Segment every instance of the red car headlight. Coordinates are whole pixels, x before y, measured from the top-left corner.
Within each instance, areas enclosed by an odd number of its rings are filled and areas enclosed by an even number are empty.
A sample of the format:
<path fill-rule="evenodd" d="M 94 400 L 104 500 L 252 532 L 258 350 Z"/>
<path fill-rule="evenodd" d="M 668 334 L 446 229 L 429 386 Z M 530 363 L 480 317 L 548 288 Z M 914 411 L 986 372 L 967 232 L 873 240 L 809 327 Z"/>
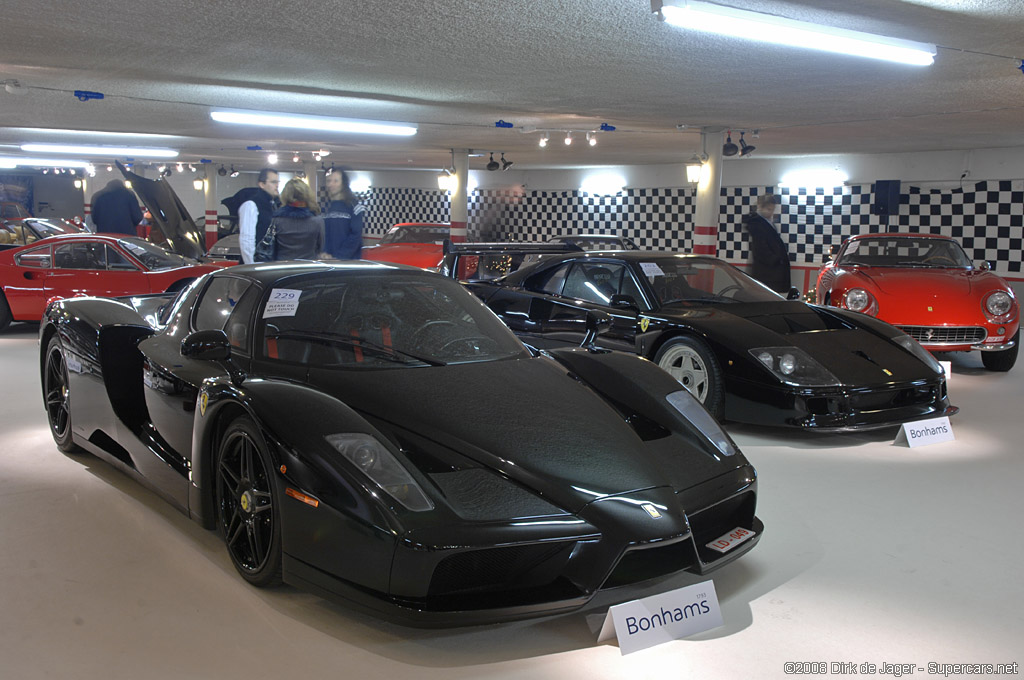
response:
<path fill-rule="evenodd" d="M 996 290 L 987 295 L 983 302 L 983 307 L 989 317 L 1002 317 L 1009 313 L 1013 307 L 1013 298 L 1008 292 L 1001 290 Z"/>
<path fill-rule="evenodd" d="M 873 314 L 877 311 L 877 306 L 873 297 L 869 292 L 861 288 L 852 288 L 843 296 L 843 306 L 852 311 Z"/>

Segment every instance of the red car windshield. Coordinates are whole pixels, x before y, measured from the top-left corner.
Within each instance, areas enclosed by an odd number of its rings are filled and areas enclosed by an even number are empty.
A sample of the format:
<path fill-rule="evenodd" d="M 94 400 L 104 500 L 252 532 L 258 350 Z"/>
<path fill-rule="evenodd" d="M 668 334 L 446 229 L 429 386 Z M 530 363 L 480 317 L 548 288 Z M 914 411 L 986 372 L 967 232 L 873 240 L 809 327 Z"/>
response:
<path fill-rule="evenodd" d="M 438 225 L 396 225 L 380 240 L 381 245 L 400 243 L 440 243 L 451 234 L 449 227 Z"/>
<path fill-rule="evenodd" d="M 895 267 L 971 268 L 972 263 L 959 244 L 953 240 L 932 238 L 880 236 L 851 241 L 846 247 L 837 261 L 837 265 L 850 265 Z"/>

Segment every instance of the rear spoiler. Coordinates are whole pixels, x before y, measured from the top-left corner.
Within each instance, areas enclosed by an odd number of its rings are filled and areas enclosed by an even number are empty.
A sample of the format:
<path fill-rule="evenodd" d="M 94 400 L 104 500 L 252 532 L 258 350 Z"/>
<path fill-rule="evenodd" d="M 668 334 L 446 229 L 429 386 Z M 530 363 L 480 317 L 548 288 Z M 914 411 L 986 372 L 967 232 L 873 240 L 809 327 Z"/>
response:
<path fill-rule="evenodd" d="M 455 243 L 446 238 L 443 242 L 443 258 L 438 269 L 443 275 L 460 280 L 489 280 L 502 277 L 515 271 L 523 264 L 534 262 L 542 256 L 569 253 L 582 252 L 583 248 L 575 244 L 560 244 L 529 242 L 495 242 Z"/>

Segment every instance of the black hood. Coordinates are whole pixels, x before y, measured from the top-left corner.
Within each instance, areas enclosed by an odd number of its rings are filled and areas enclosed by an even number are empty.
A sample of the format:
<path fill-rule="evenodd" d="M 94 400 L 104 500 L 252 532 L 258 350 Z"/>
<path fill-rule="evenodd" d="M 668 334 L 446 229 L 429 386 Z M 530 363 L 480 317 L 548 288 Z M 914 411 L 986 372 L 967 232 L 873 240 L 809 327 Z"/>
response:
<path fill-rule="evenodd" d="M 588 386 L 568 375 L 566 368 L 548 359 L 536 358 L 457 365 L 443 368 L 411 368 L 388 370 L 310 370 L 309 380 L 319 389 L 328 391 L 373 419 L 412 431 L 483 466 L 497 470 L 572 512 L 599 497 L 661 486 L 679 474 L 666 474 L 664 457 L 655 456 L 620 414 Z M 689 472 L 691 484 L 700 475 Z M 487 386 L 487 394 L 479 393 L 479 386 Z M 709 476 L 722 473 L 716 468 Z M 680 466 L 686 456 L 678 456 Z"/>
<path fill-rule="evenodd" d="M 191 217 L 185 207 L 169 184 L 161 178 L 155 180 L 146 178 L 127 170 L 118 160 L 117 166 L 126 180 L 131 182 L 133 190 L 151 214 L 152 226 L 162 232 L 171 250 L 179 255 L 200 260 L 205 254 L 205 232 Z"/>

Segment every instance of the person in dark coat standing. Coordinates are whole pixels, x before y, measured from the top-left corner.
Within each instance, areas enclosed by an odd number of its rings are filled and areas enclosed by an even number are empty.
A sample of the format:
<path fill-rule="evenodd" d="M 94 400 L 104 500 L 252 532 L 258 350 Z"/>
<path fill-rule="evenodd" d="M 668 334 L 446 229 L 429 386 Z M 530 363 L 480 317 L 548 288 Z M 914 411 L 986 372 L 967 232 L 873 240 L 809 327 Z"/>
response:
<path fill-rule="evenodd" d="M 346 260 L 355 260 L 361 257 L 364 208 L 350 188 L 350 178 L 344 170 L 333 169 L 327 174 L 325 183 L 329 201 L 323 214 L 325 226 L 325 252 L 335 259 Z"/>
<path fill-rule="evenodd" d="M 274 213 L 272 221 L 276 228 L 276 251 L 275 260 L 317 259 L 324 250 L 324 219 L 318 214 L 320 210 L 311 188 L 303 180 L 293 179 L 288 181 L 281 193 L 281 199 L 284 205 Z"/>
<path fill-rule="evenodd" d="M 756 210 L 745 217 L 742 224 L 748 235 L 750 246 L 749 275 L 779 293 L 786 294 L 792 286 L 790 275 L 790 263 L 788 250 L 772 222 L 776 207 L 777 197 L 771 194 L 758 196 Z"/>
<path fill-rule="evenodd" d="M 91 214 L 93 223 L 98 233 L 111 233 L 137 236 L 137 226 L 144 218 L 136 195 L 126 187 L 123 180 L 113 179 L 102 189 L 93 195 L 91 203 Z"/>
<path fill-rule="evenodd" d="M 262 168 L 259 174 L 256 187 L 247 187 L 240 190 L 233 195 L 220 201 L 227 207 L 230 214 L 238 217 L 239 233 L 239 245 L 243 263 L 248 264 L 253 263 L 255 246 L 262 240 L 270 224 L 272 215 L 279 205 L 277 201 L 279 181 L 279 173 L 272 168 Z"/>

